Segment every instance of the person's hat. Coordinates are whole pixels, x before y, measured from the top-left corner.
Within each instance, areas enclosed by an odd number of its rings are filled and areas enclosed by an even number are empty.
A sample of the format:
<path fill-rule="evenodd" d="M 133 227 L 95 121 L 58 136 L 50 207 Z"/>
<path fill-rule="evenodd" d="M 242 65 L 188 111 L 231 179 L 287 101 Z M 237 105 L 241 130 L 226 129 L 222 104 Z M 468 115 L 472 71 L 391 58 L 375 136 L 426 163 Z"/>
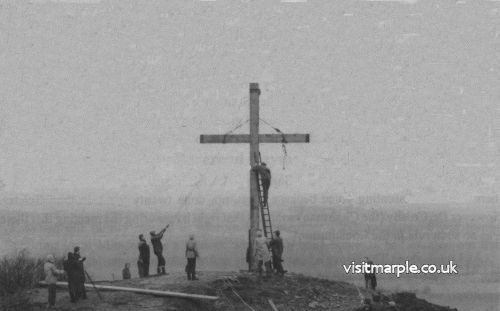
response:
<path fill-rule="evenodd" d="M 150 231 L 150 235 L 155 235 L 155 231 Z"/>
<path fill-rule="evenodd" d="M 264 166 L 266 166 L 266 163 L 264 162 L 260 163 Z"/>
<path fill-rule="evenodd" d="M 48 254 L 50 255 L 47 255 L 47 261 L 51 263 L 54 263 L 55 261 L 55 259 L 53 255 L 52 254 Z"/>
<path fill-rule="evenodd" d="M 139 236 L 139 239 L 143 239 L 144 237 L 143 233 L 142 235 L 141 233 Z"/>
<path fill-rule="evenodd" d="M 275 234 L 280 235 L 280 231 L 278 229 L 277 231 L 276 229 Z"/>
<path fill-rule="evenodd" d="M 74 252 L 78 252 L 80 249 L 80 247 L 79 246 L 75 246 L 74 248 Z"/>

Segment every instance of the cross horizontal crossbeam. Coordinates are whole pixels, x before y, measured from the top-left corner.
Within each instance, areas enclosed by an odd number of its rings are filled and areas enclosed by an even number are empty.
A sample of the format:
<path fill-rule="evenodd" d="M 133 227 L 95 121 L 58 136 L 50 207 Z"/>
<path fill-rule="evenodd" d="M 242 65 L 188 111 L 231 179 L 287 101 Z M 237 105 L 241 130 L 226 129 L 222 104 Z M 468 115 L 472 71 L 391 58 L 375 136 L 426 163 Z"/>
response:
<path fill-rule="evenodd" d="M 309 134 L 259 134 L 258 139 L 260 143 L 309 143 Z M 250 143 L 250 134 L 232 134 L 230 135 L 200 135 L 200 143 Z"/>

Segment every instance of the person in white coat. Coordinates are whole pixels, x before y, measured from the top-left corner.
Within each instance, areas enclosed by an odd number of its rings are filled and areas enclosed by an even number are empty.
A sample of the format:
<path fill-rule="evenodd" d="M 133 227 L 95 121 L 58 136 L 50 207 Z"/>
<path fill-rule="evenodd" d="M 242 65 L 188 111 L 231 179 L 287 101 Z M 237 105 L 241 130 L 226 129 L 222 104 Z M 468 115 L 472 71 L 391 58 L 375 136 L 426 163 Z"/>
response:
<path fill-rule="evenodd" d="M 199 280 L 196 276 L 196 260 L 199 255 L 196 241 L 193 234 L 191 234 L 188 241 L 186 242 L 186 246 L 185 255 L 187 259 L 186 271 L 188 280 Z"/>
<path fill-rule="evenodd" d="M 257 268 L 259 279 L 262 277 L 263 270 L 263 266 L 265 266 L 266 273 L 266 277 L 270 277 L 272 272 L 271 269 L 271 254 L 269 250 L 269 240 L 263 236 L 262 231 L 258 230 L 257 233 L 257 237 L 255 241 L 254 251 L 255 249 L 254 255 L 257 261 Z"/>
<path fill-rule="evenodd" d="M 49 254 L 44 265 L 45 281 L 48 286 L 48 300 L 49 308 L 51 308 L 55 305 L 56 297 L 56 288 L 57 276 L 64 274 L 64 271 L 56 268 L 55 263 L 55 259 L 53 255 Z"/>

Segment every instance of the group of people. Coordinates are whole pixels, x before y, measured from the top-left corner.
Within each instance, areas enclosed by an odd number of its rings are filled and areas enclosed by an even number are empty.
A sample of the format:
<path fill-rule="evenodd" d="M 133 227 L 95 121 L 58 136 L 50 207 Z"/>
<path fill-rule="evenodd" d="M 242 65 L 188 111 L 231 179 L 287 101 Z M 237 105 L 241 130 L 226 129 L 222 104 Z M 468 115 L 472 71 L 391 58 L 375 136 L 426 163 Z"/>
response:
<path fill-rule="evenodd" d="M 68 288 L 71 302 L 75 303 L 80 299 L 87 299 L 86 291 L 84 286 L 85 280 L 85 272 L 83 264 L 86 258 L 80 256 L 80 248 L 76 246 L 73 253 L 69 252 L 66 260 L 64 260 L 63 267 L 64 270 L 57 269 L 55 262 L 55 258 L 52 254 L 48 254 L 46 262 L 44 265 L 45 281 L 48 286 L 48 301 L 49 307 L 53 307 L 55 305 L 56 297 L 56 287 L 57 277 L 66 274 L 68 282 Z"/>
<path fill-rule="evenodd" d="M 76 246 L 73 253 L 69 252 L 67 258 L 64 262 L 64 270 L 57 269 L 55 265 L 55 260 L 53 256 L 49 255 L 44 267 L 49 295 L 49 307 L 55 305 L 57 276 L 67 273 L 69 295 L 72 303 L 87 298 L 84 284 L 85 280 L 85 271 L 83 265 L 85 258 L 80 256 L 80 248 Z M 284 275 L 287 271 L 283 269 L 282 263 L 283 243 L 278 230 L 274 232 L 272 239 L 263 238 L 261 231 L 258 231 L 254 247 L 255 252 L 252 255 L 257 259 L 259 280 L 262 276 L 264 266 L 265 267 L 266 275 L 271 276 L 273 268 L 277 274 Z M 170 225 L 166 225 L 160 232 L 150 231 L 150 237 L 151 245 L 157 258 L 157 275 L 166 275 L 166 263 L 163 253 L 162 237 Z M 185 254 L 187 261 L 185 269 L 188 280 L 199 280 L 196 276 L 196 260 L 199 256 L 197 244 L 192 233 L 186 243 Z M 138 247 L 139 251 L 139 255 L 137 263 L 139 277 L 143 278 L 149 276 L 150 261 L 150 248 L 143 234 L 140 234 Z M 253 167 L 252 170 L 260 176 L 263 189 L 263 198 L 264 204 L 267 204 L 271 177 L 271 172 L 265 163 Z M 122 275 L 123 279 L 131 279 L 130 264 L 126 263 L 122 271 Z M 250 262 L 248 256 L 251 255 L 247 252 L 247 261 Z"/>
<path fill-rule="evenodd" d="M 263 237 L 262 231 L 258 229 L 257 233 L 257 237 L 255 240 L 254 248 L 254 252 L 253 256 L 257 259 L 257 271 L 260 280 L 265 268 L 266 277 L 271 277 L 273 272 L 282 276 L 287 272 L 283 267 L 282 263 L 283 261 L 283 249 L 284 251 L 283 241 L 280 235 L 280 231 L 278 230 L 275 231 L 272 238 L 270 239 Z M 247 262 L 250 262 L 249 258 L 247 258 Z"/>
<path fill-rule="evenodd" d="M 168 229 L 169 225 L 168 225 L 161 230 L 161 231 L 157 233 L 154 231 L 150 231 L 150 238 L 154 253 L 157 257 L 158 261 L 157 268 L 157 274 L 166 274 L 166 263 L 165 259 L 163 255 L 163 246 L 161 240 L 166 230 Z M 137 261 L 139 277 L 145 277 L 149 276 L 150 254 L 150 248 L 143 234 L 140 234 L 138 247 L 139 251 L 139 256 Z"/>
<path fill-rule="evenodd" d="M 199 256 L 197 244 L 192 233 L 186 243 L 185 256 L 187 260 L 185 271 L 187 275 L 187 280 L 199 280 L 196 276 L 196 260 Z M 154 253 L 157 257 L 158 264 L 157 265 L 157 275 L 166 275 L 166 262 L 163 253 L 163 246 L 161 240 L 165 232 L 169 225 L 168 225 L 156 234 L 155 230 L 150 232 L 150 238 Z M 138 247 L 139 253 L 137 264 L 139 277 L 149 277 L 150 256 L 150 248 L 143 234 L 140 234 Z M 130 278 L 130 272 L 127 263 L 122 272 L 123 278 L 126 279 Z"/>
<path fill-rule="evenodd" d="M 249 256 L 253 255 L 257 260 L 257 270 L 259 274 L 259 279 L 261 276 L 265 267 L 266 275 L 267 277 L 271 276 L 273 271 L 280 275 L 284 275 L 287 271 L 283 269 L 282 263 L 283 261 L 282 257 L 283 253 L 283 241 L 280 235 L 280 231 L 276 230 L 273 234 L 273 237 L 270 239 L 263 237 L 261 230 L 257 230 L 257 237 L 253 248 L 254 250 L 254 254 L 250 254 L 247 250 L 247 263 L 251 263 Z M 263 190 L 263 204 L 268 205 L 268 197 L 271 180 L 271 171 L 264 161 L 261 164 L 257 164 L 252 167 L 252 169 L 260 178 Z M 249 266 L 249 270 L 253 269 Z"/>

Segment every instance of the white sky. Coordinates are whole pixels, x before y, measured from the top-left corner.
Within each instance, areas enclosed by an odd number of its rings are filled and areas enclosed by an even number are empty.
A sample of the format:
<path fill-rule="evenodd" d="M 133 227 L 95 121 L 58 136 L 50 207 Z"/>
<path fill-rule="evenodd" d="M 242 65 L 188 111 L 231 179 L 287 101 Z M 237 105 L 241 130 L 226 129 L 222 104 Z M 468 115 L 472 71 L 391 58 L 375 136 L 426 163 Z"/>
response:
<path fill-rule="evenodd" d="M 0 176 L 6 192 L 44 192 L 124 189 L 128 191 L 162 193 L 186 193 L 197 180 L 199 193 L 248 195 L 248 145 L 200 145 L 199 134 L 225 133 L 248 118 L 248 84 L 257 81 L 261 87 L 261 117 L 286 133 L 310 133 L 312 143 L 287 145 L 286 170 L 282 170 L 282 152 L 279 144 L 261 146 L 262 154 L 273 170 L 273 191 L 278 194 L 343 193 L 350 195 L 406 192 L 420 200 L 463 200 L 473 195 L 498 193 L 499 72 L 500 15 L 498 1 L 399 1 L 310 1 L 303 3 L 282 3 L 278 1 L 67 1 L 0 1 Z M 260 131 L 272 133 L 272 129 L 263 124 Z M 249 131 L 245 125 L 237 133 Z"/>

